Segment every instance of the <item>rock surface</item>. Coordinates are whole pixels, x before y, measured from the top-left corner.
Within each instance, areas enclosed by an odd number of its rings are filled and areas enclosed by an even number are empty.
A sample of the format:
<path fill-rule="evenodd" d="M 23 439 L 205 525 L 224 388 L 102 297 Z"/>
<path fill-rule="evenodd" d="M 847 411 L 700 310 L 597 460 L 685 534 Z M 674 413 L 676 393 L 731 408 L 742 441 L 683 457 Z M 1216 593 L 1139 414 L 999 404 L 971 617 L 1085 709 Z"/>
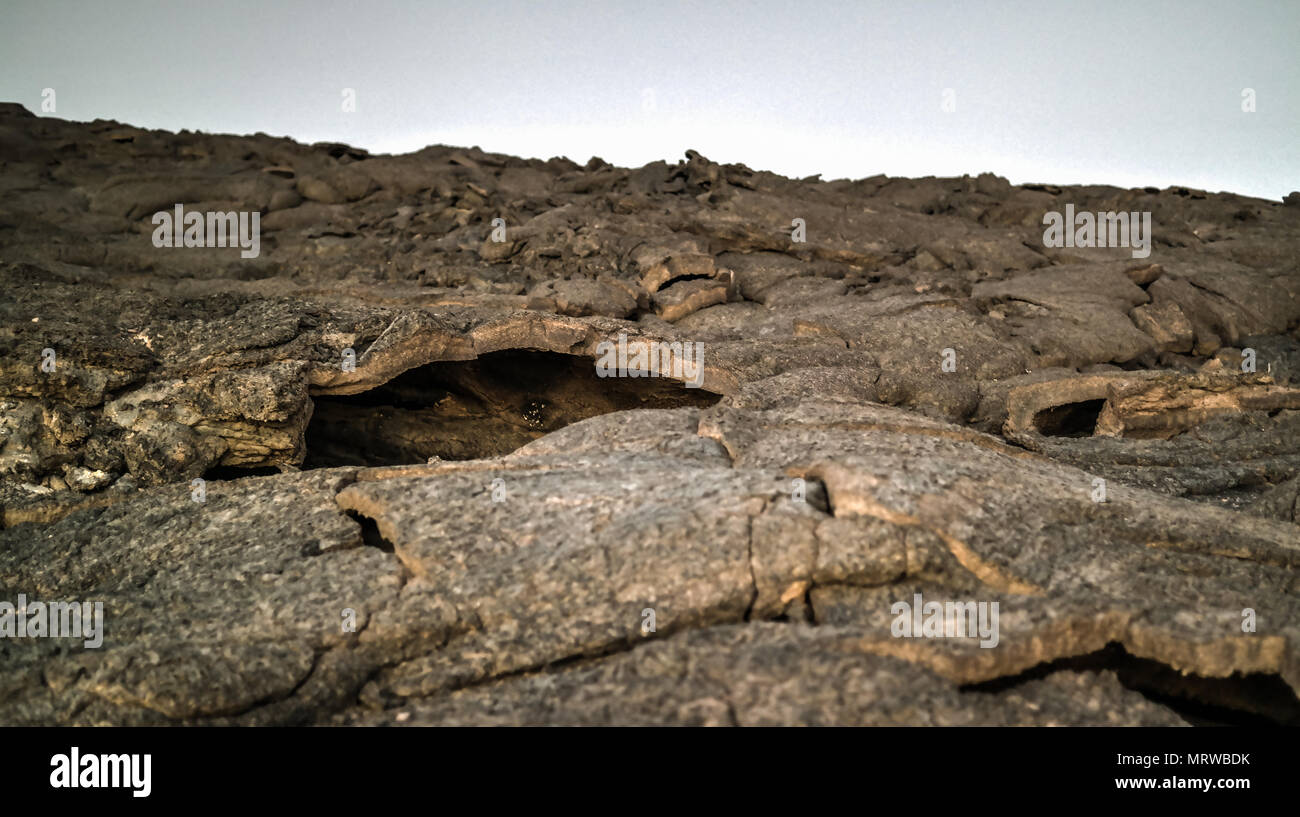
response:
<path fill-rule="evenodd" d="M 79 638 L 0 637 L 0 724 L 1077 724 L 1300 723 L 1300 208 L 1189 189 L 1013 186 L 998 177 L 797 181 L 700 156 L 632 169 L 436 146 L 405 156 L 374 156 L 348 146 L 65 122 L 0 104 L 0 601 L 102 601 L 103 645 L 87 649 Z M 1080 211 L 1151 211 L 1155 231 L 1149 259 L 1113 249 L 1043 247 L 1042 215 L 1070 203 Z M 257 257 L 231 246 L 155 247 L 154 213 L 259 213 Z M 998 607 L 996 637 L 900 637 L 897 605 L 923 600 Z"/>

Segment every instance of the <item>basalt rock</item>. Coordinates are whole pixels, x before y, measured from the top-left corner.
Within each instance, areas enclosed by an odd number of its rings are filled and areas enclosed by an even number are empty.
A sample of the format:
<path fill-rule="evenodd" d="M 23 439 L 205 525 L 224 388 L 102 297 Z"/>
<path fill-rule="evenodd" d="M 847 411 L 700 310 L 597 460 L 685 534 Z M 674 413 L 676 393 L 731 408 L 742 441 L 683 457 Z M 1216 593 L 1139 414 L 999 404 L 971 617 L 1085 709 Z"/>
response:
<path fill-rule="evenodd" d="M 1300 723 L 1300 675 L 1300 209 L 1277 202 L 1178 189 L 1017 186 L 990 174 L 940 179 L 794 180 L 701 156 L 634 169 L 435 146 L 402 157 L 269 137 L 178 134 L 36 117 L 14 104 L 0 109 L 0 604 L 27 600 L 26 612 L 0 610 L 0 724 L 1087 724 Z M 1043 215 L 1072 205 L 1079 212 L 1151 212 L 1150 258 L 1116 248 L 1044 247 Z M 257 257 L 234 235 L 203 233 L 203 246 L 156 246 L 154 212 L 259 213 Z M 102 602 L 102 638 L 10 636 L 7 629 L 41 602 Z M 933 623 L 930 604 L 971 617 Z"/>

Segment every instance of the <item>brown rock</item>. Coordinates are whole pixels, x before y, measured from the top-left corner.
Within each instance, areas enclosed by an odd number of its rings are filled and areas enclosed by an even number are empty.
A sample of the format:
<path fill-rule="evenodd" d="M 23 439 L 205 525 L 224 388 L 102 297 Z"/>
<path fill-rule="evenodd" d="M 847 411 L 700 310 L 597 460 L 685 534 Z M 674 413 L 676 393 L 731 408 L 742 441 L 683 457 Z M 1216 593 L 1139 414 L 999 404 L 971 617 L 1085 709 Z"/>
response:
<path fill-rule="evenodd" d="M 1150 336 L 1156 342 L 1158 350 L 1165 352 L 1187 353 L 1192 350 L 1194 335 L 1193 327 L 1176 303 L 1164 302 L 1158 305 L 1149 304 L 1136 307 L 1129 314 L 1137 328 Z"/>

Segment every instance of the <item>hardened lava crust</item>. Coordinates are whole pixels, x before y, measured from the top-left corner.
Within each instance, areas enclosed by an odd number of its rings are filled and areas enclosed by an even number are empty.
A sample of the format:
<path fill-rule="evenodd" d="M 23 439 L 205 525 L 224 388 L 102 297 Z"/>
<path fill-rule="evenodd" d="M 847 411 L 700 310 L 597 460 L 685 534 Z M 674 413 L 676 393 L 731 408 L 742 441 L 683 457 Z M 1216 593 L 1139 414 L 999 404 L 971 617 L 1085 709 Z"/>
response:
<path fill-rule="evenodd" d="M 0 724 L 1300 724 L 1300 195 L 1278 202 L 1199 190 L 1013 184 L 992 174 L 954 178 L 790 179 L 699 155 L 634 169 L 437 146 L 399 157 L 280 138 L 152 131 L 108 121 L 69 123 L 4 103 L 0 116 L 0 604 Z M 1058 246 L 1043 235 L 1048 213 L 1149 213 L 1148 246 Z M 102 641 L 11 635 L 19 601 L 103 603 Z M 992 632 L 963 636 L 913 625 L 934 602 L 996 611 Z M 243 213 L 211 247 L 208 213 Z M 652 373 L 622 364 L 645 348 L 664 349 Z"/>

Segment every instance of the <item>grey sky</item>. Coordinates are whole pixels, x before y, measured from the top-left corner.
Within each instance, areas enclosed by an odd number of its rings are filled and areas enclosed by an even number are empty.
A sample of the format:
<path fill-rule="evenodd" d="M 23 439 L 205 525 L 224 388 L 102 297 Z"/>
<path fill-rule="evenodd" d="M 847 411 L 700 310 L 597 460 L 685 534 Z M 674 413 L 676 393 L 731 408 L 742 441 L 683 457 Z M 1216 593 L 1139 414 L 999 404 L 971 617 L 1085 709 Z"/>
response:
<path fill-rule="evenodd" d="M 581 163 L 594 154 L 622 166 L 678 157 L 690 147 L 714 159 L 797 176 L 946 175 L 992 171 L 1021 182 L 1181 185 L 1277 198 L 1300 187 L 1300 0 L 1269 2 L 840 2 L 359 2 L 4 2 L 0 3 L 0 97 L 40 112 L 43 88 L 55 89 L 58 117 L 76 120 L 107 118 L 147 127 L 287 135 L 303 141 L 342 140 L 374 151 L 403 152 L 434 143 L 465 145 L 525 156 L 566 155 Z M 356 89 L 356 112 L 341 111 L 342 88 Z M 1256 112 L 1242 112 L 1244 88 L 1255 89 Z M 956 111 L 942 111 L 944 89 L 952 89 Z"/>

